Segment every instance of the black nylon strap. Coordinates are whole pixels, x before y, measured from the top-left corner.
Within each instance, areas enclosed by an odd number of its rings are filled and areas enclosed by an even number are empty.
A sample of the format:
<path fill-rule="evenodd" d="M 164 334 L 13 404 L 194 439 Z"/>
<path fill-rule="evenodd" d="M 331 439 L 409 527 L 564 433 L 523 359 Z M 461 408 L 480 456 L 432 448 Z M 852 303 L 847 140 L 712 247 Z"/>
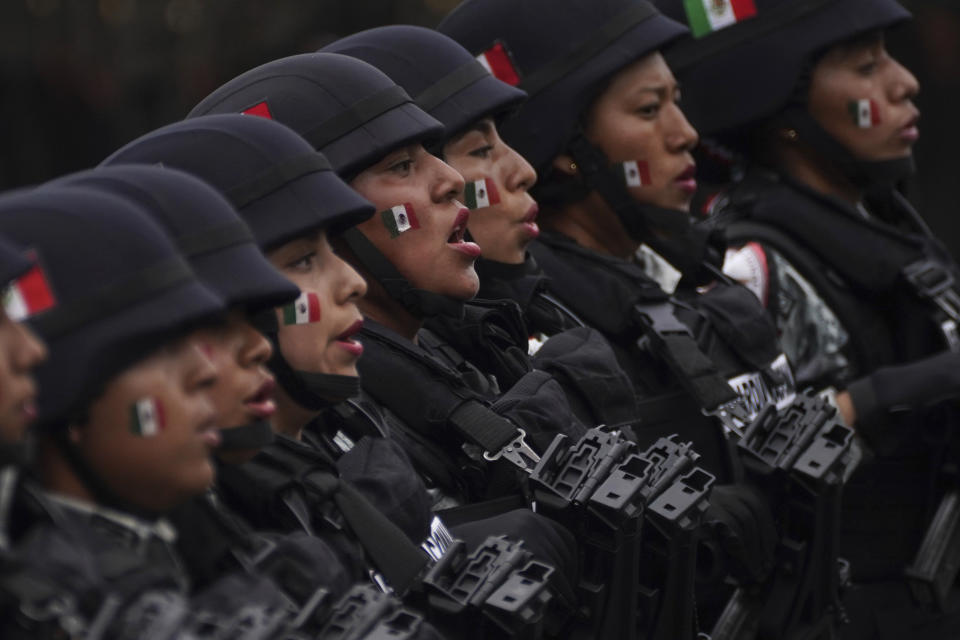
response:
<path fill-rule="evenodd" d="M 467 400 L 450 415 L 448 421 L 460 434 L 473 443 L 478 445 L 487 452 L 494 453 L 498 452 L 518 436 L 518 428 L 505 418 L 499 415 L 478 401 Z"/>
<path fill-rule="evenodd" d="M 332 497 L 338 509 L 368 556 L 390 585 L 400 593 L 407 591 L 415 582 L 428 561 L 427 556 L 409 540 L 404 532 L 371 504 L 363 494 L 334 474 L 335 464 L 322 450 L 310 448 L 302 443 L 279 437 L 275 444 L 262 452 L 260 460 L 269 460 L 275 470 L 279 470 L 284 483 L 288 485 L 298 481 L 314 489 L 315 495 L 321 497 Z M 310 457 L 297 451 L 302 448 L 309 451 Z M 321 465 L 321 460 L 331 467 L 329 471 Z"/>
<path fill-rule="evenodd" d="M 411 286 L 395 267 L 362 232 L 355 228 L 349 228 L 341 236 L 351 250 L 373 277 L 381 283 L 392 298 L 399 301 Z"/>
<path fill-rule="evenodd" d="M 435 108 L 444 100 L 480 80 L 486 77 L 490 77 L 490 73 L 477 60 L 472 60 L 457 68 L 416 96 L 415 101 L 420 108 L 428 112 Z"/>
<path fill-rule="evenodd" d="M 124 309 L 150 299 L 162 292 L 193 279 L 193 273 L 182 257 L 176 256 L 130 275 L 120 281 L 98 289 L 84 299 L 65 304 L 60 304 L 48 313 L 40 315 L 30 322 L 48 341 L 86 324 L 112 315 Z"/>
<path fill-rule="evenodd" d="M 678 44 L 666 53 L 666 57 L 671 69 L 681 69 L 700 60 L 707 59 L 745 42 L 757 39 L 836 2 L 836 0 L 794 0 L 762 12 L 755 18 L 742 21 L 716 32 L 703 39 L 687 40 Z"/>
<path fill-rule="evenodd" d="M 252 234 L 247 226 L 241 221 L 210 228 L 201 231 L 176 238 L 177 244 L 184 256 L 190 258 L 210 253 L 243 243 L 255 243 Z"/>
<path fill-rule="evenodd" d="M 704 354 L 687 327 L 674 317 L 671 302 L 654 305 L 639 305 L 637 309 L 643 319 L 645 337 L 649 339 L 655 351 L 662 357 L 677 376 L 679 382 L 694 398 L 703 410 L 712 411 L 725 404 L 739 400 L 737 395 L 720 373 L 711 359 Z"/>
<path fill-rule="evenodd" d="M 325 157 L 317 153 L 311 153 L 294 157 L 282 163 L 275 165 L 259 174 L 250 180 L 235 186 L 223 193 L 231 203 L 238 209 L 277 190 L 296 179 L 311 173 L 331 170 L 331 166 Z"/>
<path fill-rule="evenodd" d="M 636 5 L 616 16 L 594 32 L 584 43 L 564 57 L 552 61 L 547 65 L 528 75 L 521 81 L 519 88 L 527 92 L 531 98 L 584 64 L 605 48 L 613 41 L 637 25 L 659 13 L 655 7 L 648 2 L 637 2 Z"/>
<path fill-rule="evenodd" d="M 403 594 L 416 584 L 418 577 L 428 562 L 427 556 L 409 540 L 400 528 L 369 503 L 363 495 L 348 483 L 341 481 L 334 499 L 338 507 L 366 552 L 387 581 L 398 593 Z"/>
<path fill-rule="evenodd" d="M 362 126 L 374 118 L 403 104 L 413 102 L 410 97 L 400 86 L 392 86 L 357 102 L 302 135 L 316 149 L 320 149 L 350 132 Z"/>

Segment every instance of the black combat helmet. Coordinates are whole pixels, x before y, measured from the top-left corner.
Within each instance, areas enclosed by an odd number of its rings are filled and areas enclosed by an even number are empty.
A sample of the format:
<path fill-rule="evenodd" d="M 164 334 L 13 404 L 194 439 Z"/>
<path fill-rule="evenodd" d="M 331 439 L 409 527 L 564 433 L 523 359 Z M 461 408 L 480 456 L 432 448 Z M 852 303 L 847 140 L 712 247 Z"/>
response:
<path fill-rule="evenodd" d="M 332 169 L 328 160 L 287 127 L 268 119 L 241 115 L 217 115 L 174 123 L 151 132 L 129 143 L 108 157 L 102 164 L 161 164 L 190 173 L 214 187 L 230 201 L 253 232 L 259 247 L 268 250 L 312 231 L 323 228 L 338 230 L 354 225 L 372 216 L 373 206 L 342 182 Z"/>
<path fill-rule="evenodd" d="M 132 163 L 159 163 L 188 172 L 212 185 L 232 203 L 252 230 L 260 248 L 267 251 L 299 237 L 321 230 L 336 234 L 374 214 L 373 206 L 348 186 L 333 172 L 326 158 L 290 129 L 267 118 L 235 114 L 222 114 L 194 118 L 163 127 L 129 143 L 105 161 L 106 165 Z M 349 397 L 358 391 L 358 378 L 293 370 L 283 357 L 277 341 L 278 326 L 272 310 L 259 316 L 258 326 L 275 344 L 269 365 L 286 391 L 300 404 L 310 409 L 328 406 L 330 397 Z"/>
<path fill-rule="evenodd" d="M 422 109 L 441 122 L 445 129 L 445 138 L 448 139 L 485 116 L 499 117 L 511 111 L 521 104 L 527 96 L 524 92 L 497 79 L 491 71 L 458 43 L 445 35 L 427 28 L 405 25 L 391 25 L 363 31 L 333 42 L 320 51 L 349 55 L 364 61 L 378 68 L 406 91 Z"/>
<path fill-rule="evenodd" d="M 204 287 L 166 233 L 135 203 L 88 188 L 49 186 L 0 198 L 0 233 L 35 253 L 39 270 L 38 285 L 55 304 L 49 309 L 33 315 L 26 321 L 50 347 L 50 358 L 36 370 L 39 385 L 38 426 L 42 429 L 57 429 L 91 398 L 105 381 L 155 348 L 159 339 L 216 315 L 224 309 L 221 299 Z"/>
<path fill-rule="evenodd" d="M 40 431 L 51 434 L 80 479 L 102 504 L 131 509 L 110 490 L 67 436 L 66 425 L 78 418 L 111 378 L 155 350 L 162 343 L 182 335 L 223 313 L 223 301 L 204 287 L 166 233 L 134 202 L 90 188 L 75 186 L 47 186 L 0 197 L 0 233 L 29 250 L 36 257 L 36 268 L 30 271 L 32 301 L 37 311 L 26 321 L 48 345 L 49 358 L 35 370 L 39 389 L 37 426 Z"/>
<path fill-rule="evenodd" d="M 466 0 L 440 23 L 437 30 L 451 37 L 484 62 L 498 78 L 525 91 L 530 97 L 515 117 L 504 122 L 501 132 L 506 142 L 532 163 L 538 172 L 544 172 L 556 156 L 564 151 L 577 132 L 583 113 L 601 91 L 610 77 L 631 63 L 661 48 L 687 32 L 683 26 L 661 15 L 653 5 L 643 0 L 571 0 L 559 5 L 551 0 Z"/>
<path fill-rule="evenodd" d="M 250 230 L 227 200 L 218 192 L 197 178 L 178 170 L 149 165 L 114 165 L 70 175 L 58 180 L 58 184 L 91 186 L 128 198 L 140 205 L 172 238 L 203 284 L 224 299 L 228 308 L 241 308 L 251 315 L 295 300 L 300 293 L 299 288 L 277 271 L 261 253 Z M 251 423 L 221 429 L 221 450 L 259 448 L 273 441 L 273 432 L 268 420 L 258 420 Z"/>
<path fill-rule="evenodd" d="M 254 104 L 257 113 L 277 120 L 290 127 L 330 158 L 335 170 L 347 181 L 393 151 L 414 143 L 428 143 L 442 138 L 443 126 L 417 106 L 403 89 L 381 71 L 359 59 L 334 53 L 315 53 L 294 56 L 270 62 L 245 73 L 221 86 L 194 108 L 191 115 L 215 112 L 250 111 Z M 365 269 L 384 287 L 388 294 L 416 316 L 462 313 L 462 303 L 443 296 L 415 288 L 358 229 L 350 229 L 342 236 Z"/>
<path fill-rule="evenodd" d="M 815 54 L 858 34 L 891 26 L 909 18 L 909 13 L 894 0 L 739 0 L 654 0 L 662 13 L 691 26 L 692 38 L 677 45 L 666 57 L 683 81 L 684 111 L 702 134 L 709 135 L 738 128 L 774 115 L 788 103 L 803 72 Z"/>
<path fill-rule="evenodd" d="M 188 118 L 214 113 L 245 113 L 271 118 L 292 128 L 329 159 L 335 171 L 346 179 L 378 161 L 396 148 L 437 137 L 442 133 L 442 126 L 414 104 L 410 96 L 385 75 L 374 68 L 351 57 L 331 54 L 303 54 L 273 61 L 253 69 L 227 82 L 204 99 L 189 113 Z"/>
<path fill-rule="evenodd" d="M 753 138 L 761 129 L 782 128 L 796 131 L 798 138 L 829 160 L 853 183 L 866 187 L 891 183 L 908 175 L 914 168 L 912 156 L 884 161 L 869 161 L 857 157 L 819 125 L 807 109 L 810 74 L 818 56 L 832 46 L 865 33 L 889 27 L 909 19 L 910 14 L 894 0 L 656 0 L 665 14 L 690 24 L 693 38 L 678 44 L 667 56 L 683 85 L 685 111 L 702 134 L 749 153 Z"/>

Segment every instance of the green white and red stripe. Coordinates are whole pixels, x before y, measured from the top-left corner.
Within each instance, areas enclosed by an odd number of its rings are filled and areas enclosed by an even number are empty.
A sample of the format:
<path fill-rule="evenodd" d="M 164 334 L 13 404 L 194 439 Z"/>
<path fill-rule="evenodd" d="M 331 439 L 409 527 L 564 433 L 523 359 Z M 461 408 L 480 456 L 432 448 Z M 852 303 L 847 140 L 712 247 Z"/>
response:
<path fill-rule="evenodd" d="M 496 185 L 492 179 L 487 178 L 466 183 L 464 191 L 464 203 L 467 208 L 473 210 L 491 206 L 500 203 L 500 197 Z"/>
<path fill-rule="evenodd" d="M 757 12 L 754 0 L 684 0 L 684 5 L 692 35 L 698 38 L 718 30 L 728 27 L 748 18 L 755 16 Z"/>
<path fill-rule="evenodd" d="M 876 103 L 871 99 L 860 99 L 862 100 L 850 101 L 848 104 L 848 112 L 855 125 L 860 128 L 870 128 L 880 124 L 880 120 L 879 111 Z"/>
<path fill-rule="evenodd" d="M 130 424 L 131 432 L 142 437 L 151 437 L 156 435 L 165 428 L 165 416 L 162 404 L 154 398 L 149 397 L 141 399 L 132 406 L 130 412 Z"/>
<path fill-rule="evenodd" d="M 44 273 L 39 264 L 35 262 L 32 268 L 25 274 L 16 280 L 10 283 L 3 293 L 2 300 L 3 306 L 7 316 L 15 321 L 20 321 L 55 306 L 55 300 Z"/>
<path fill-rule="evenodd" d="M 287 305 L 282 308 L 283 325 L 297 325 L 318 322 L 321 316 L 321 312 L 319 298 L 317 294 L 313 292 L 303 292 L 294 302 Z"/>
<path fill-rule="evenodd" d="M 477 60 L 495 77 L 501 81 L 513 86 L 519 85 L 520 81 L 519 74 L 506 47 L 502 42 L 498 41 L 485 51 L 477 56 Z"/>
<path fill-rule="evenodd" d="M 409 230 L 420 228 L 419 222 L 417 218 L 412 204 L 408 203 L 404 203 L 381 212 L 381 218 L 384 224 L 390 233 L 392 239 Z"/>
<path fill-rule="evenodd" d="M 649 186 L 651 182 L 649 167 L 648 163 L 641 160 L 635 161 L 627 161 L 616 165 L 623 176 L 625 182 L 628 187 L 634 187 Z"/>

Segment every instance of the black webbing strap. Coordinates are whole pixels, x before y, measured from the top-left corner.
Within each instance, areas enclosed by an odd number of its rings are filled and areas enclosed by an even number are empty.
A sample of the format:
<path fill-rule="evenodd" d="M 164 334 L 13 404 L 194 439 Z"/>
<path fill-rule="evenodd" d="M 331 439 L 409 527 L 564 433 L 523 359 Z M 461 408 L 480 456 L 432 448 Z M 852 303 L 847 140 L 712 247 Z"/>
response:
<path fill-rule="evenodd" d="M 33 326 L 48 340 L 54 339 L 83 325 L 112 315 L 124 309 L 153 298 L 164 291 L 193 279 L 193 274 L 183 257 L 175 256 L 134 273 L 119 281 L 100 288 L 81 300 L 59 305 L 47 313 L 38 316 L 32 320 Z"/>
<path fill-rule="evenodd" d="M 309 153 L 291 158 L 281 163 L 272 166 L 251 179 L 227 190 L 223 193 L 231 203 L 238 209 L 277 190 L 296 179 L 314 172 L 330 171 L 331 167 L 327 159 L 319 153 Z"/>
<path fill-rule="evenodd" d="M 519 430 L 515 425 L 476 400 L 467 400 L 462 404 L 449 416 L 448 421 L 464 438 L 481 447 L 487 452 L 495 453 L 501 450 L 519 435 Z"/>
<path fill-rule="evenodd" d="M 592 33 L 589 38 L 573 51 L 561 58 L 556 59 L 536 71 L 525 76 L 518 87 L 527 92 L 531 98 L 584 64 L 594 57 L 615 40 L 640 23 L 660 13 L 650 2 L 636 2 L 634 6 L 616 16 Z"/>
<path fill-rule="evenodd" d="M 472 60 L 457 68 L 429 87 L 415 97 L 415 101 L 420 108 L 428 112 L 435 108 L 446 99 L 480 80 L 486 77 L 490 77 L 490 72 L 478 61 Z"/>
<path fill-rule="evenodd" d="M 338 490 L 334 495 L 334 499 L 339 509 L 373 563 L 394 590 L 402 595 L 415 585 L 421 572 L 428 563 L 428 557 L 410 541 L 399 527 L 369 503 L 365 497 L 351 485 L 341 481 Z"/>
<path fill-rule="evenodd" d="M 241 221 L 230 223 L 205 229 L 201 231 L 177 237 L 176 242 L 183 255 L 190 258 L 222 250 L 237 245 L 245 243 L 255 243 L 252 234 L 246 224 Z"/>
<path fill-rule="evenodd" d="M 390 297 L 401 302 L 404 295 L 412 286 L 395 267 L 363 233 L 354 227 L 346 230 L 341 236 L 351 250 L 370 273 L 385 289 Z"/>
<path fill-rule="evenodd" d="M 413 102 L 410 97 L 400 86 L 393 86 L 382 90 L 349 106 L 344 110 L 301 135 L 316 149 L 321 149 L 350 132 L 362 126 L 378 116 L 403 104 Z"/>
<path fill-rule="evenodd" d="M 666 54 L 667 61 L 672 69 L 681 69 L 688 65 L 710 58 L 742 43 L 762 37 L 827 6 L 837 0 L 794 0 L 760 12 L 756 18 L 745 20 L 718 31 L 712 32 L 705 38 L 684 41 L 671 48 Z"/>
<path fill-rule="evenodd" d="M 674 316 L 672 302 L 655 304 L 643 304 L 636 307 L 644 329 L 644 336 L 650 343 L 655 353 L 660 356 L 674 373 L 685 390 L 692 395 L 702 410 L 712 413 L 725 406 L 739 401 L 739 397 L 722 376 L 712 360 L 702 351 L 688 328 Z"/>
<path fill-rule="evenodd" d="M 408 539 L 404 532 L 368 501 L 366 497 L 351 485 L 320 465 L 321 459 L 335 469 L 333 461 L 320 450 L 310 448 L 298 442 L 289 442 L 283 438 L 278 438 L 275 445 L 265 450 L 261 455 L 280 465 L 289 480 L 298 480 L 311 487 L 322 497 L 332 497 L 335 504 L 371 561 L 395 590 L 401 594 L 414 585 L 419 575 L 428 563 L 428 557 Z M 302 447 L 309 450 L 316 460 L 311 460 L 295 451 Z"/>

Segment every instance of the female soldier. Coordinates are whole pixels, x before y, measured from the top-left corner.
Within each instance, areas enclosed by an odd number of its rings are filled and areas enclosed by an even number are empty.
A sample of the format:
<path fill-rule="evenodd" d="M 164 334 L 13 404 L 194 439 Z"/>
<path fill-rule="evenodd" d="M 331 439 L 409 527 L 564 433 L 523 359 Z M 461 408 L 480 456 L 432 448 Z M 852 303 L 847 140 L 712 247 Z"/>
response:
<path fill-rule="evenodd" d="M 280 382 L 274 425 L 280 437 L 248 465 L 222 468 L 220 488 L 226 500 L 259 527 L 334 533 L 352 539 L 336 546 L 355 561 L 358 542 L 368 565 L 399 592 L 409 588 L 427 561 L 414 545 L 441 527 L 430 522 L 429 499 L 403 452 L 388 438 L 376 417 L 367 418 L 362 428 L 336 438 L 337 447 L 323 452 L 302 442 L 303 428 L 325 408 L 357 393 L 356 361 L 363 349 L 353 337 L 360 328 L 356 302 L 366 287 L 353 270 L 331 251 L 326 233 L 338 233 L 373 212 L 368 203 L 333 175 L 324 159 L 288 129 L 265 119 L 228 115 L 193 119 L 157 130 L 117 152 L 108 162 L 159 162 L 185 169 L 209 181 L 231 197 L 278 269 L 304 288 L 298 303 L 259 320 L 274 343 L 275 353 L 269 364 Z M 516 532 L 537 535 L 546 525 L 527 512 L 523 516 L 485 526 L 483 534 Z M 547 555 L 556 553 L 552 542 L 531 541 L 528 546 Z"/>
<path fill-rule="evenodd" d="M 836 387 L 838 405 L 878 456 L 863 467 L 845 491 L 842 551 L 850 558 L 857 586 L 847 598 L 855 624 L 846 631 L 852 637 L 946 637 L 956 634 L 956 626 L 941 627 L 915 610 L 901 572 L 913 559 L 943 487 L 942 473 L 954 411 L 939 401 L 959 392 L 955 334 L 957 266 L 892 184 L 911 173 L 918 112 L 912 101 L 919 89 L 916 79 L 886 51 L 883 30 L 910 17 L 894 0 L 848 0 L 799 6 L 795 3 L 757 0 L 734 27 L 730 20 L 715 21 L 695 3 L 663 2 L 666 12 L 689 22 L 697 38 L 676 51 L 694 120 L 702 130 L 740 152 L 746 175 L 716 202 L 717 219 L 736 247 L 744 247 L 726 266 L 756 292 L 775 320 L 802 384 Z M 917 594 L 929 591 L 929 578 L 916 577 Z"/>
<path fill-rule="evenodd" d="M 18 309 L 36 312 L 29 321 L 50 347 L 50 360 L 38 372 L 39 476 L 45 491 L 26 489 L 19 497 L 11 534 L 17 546 L 17 563 L 4 572 L 4 589 L 14 607 L 3 615 L 4 637 L 50 637 L 109 629 L 119 637 L 138 637 L 150 630 L 160 633 L 187 626 L 184 578 L 170 550 L 174 530 L 159 516 L 208 487 L 214 476 L 209 454 L 219 441 L 207 392 L 216 374 L 191 328 L 221 312 L 221 301 L 201 286 L 162 231 L 130 202 L 86 189 L 51 187 L 6 197 L 0 207 L 0 226 L 17 242 L 34 250 L 37 262 L 26 285 L 11 293 Z M 158 603 L 165 607 L 158 617 L 141 615 Z M 277 603 L 265 595 L 262 611 Z"/>
<path fill-rule="evenodd" d="M 250 230 L 227 201 L 211 187 L 182 171 L 145 165 L 115 165 L 65 177 L 58 183 L 90 186 L 134 200 L 169 233 L 206 287 L 223 297 L 228 309 L 223 319 L 196 332 L 208 349 L 207 354 L 218 369 L 218 381 L 209 389 L 217 414 L 217 425 L 225 442 L 217 449 L 217 457 L 226 464 L 235 465 L 250 459 L 274 440 L 270 420 L 274 413 L 274 379 L 265 366 L 272 352 L 271 342 L 250 323 L 254 316 L 291 303 L 300 295 L 300 289 L 274 269 L 261 253 Z M 251 571 L 270 578 L 285 594 L 299 613 L 320 588 L 337 598 L 345 594 L 352 584 L 366 577 L 361 564 L 343 565 L 334 551 L 315 536 L 260 534 L 225 505 L 216 486 L 210 493 L 179 508 L 172 518 L 178 530 L 177 548 L 185 562 L 195 590 L 213 583 L 232 572 Z M 300 223 L 306 230 L 314 229 L 325 218 L 318 212 Z M 320 617 L 300 633 L 316 632 L 326 620 Z M 317 197 L 330 191 L 320 179 L 313 186 Z M 385 619 L 395 615 L 393 610 L 386 611 Z"/>
<path fill-rule="evenodd" d="M 630 385 L 605 339 L 596 331 L 587 328 L 549 292 L 549 282 L 525 249 L 540 232 L 535 220 L 538 208 L 529 191 L 537 177 L 531 166 L 499 137 L 496 123 L 519 105 L 526 94 L 492 76 L 473 56 L 453 40 L 435 31 L 414 26 L 387 26 L 355 34 L 328 45 L 323 51 L 347 54 L 375 65 L 418 101 L 419 105 L 444 125 L 443 138 L 434 145 L 439 155 L 466 179 L 464 202 L 472 211 L 466 227 L 483 252 L 475 266 L 481 281 L 478 297 L 490 301 L 508 299 L 520 305 L 532 352 L 538 352 L 531 365 L 549 372 L 562 383 L 572 406 L 585 424 L 619 425 L 637 422 L 636 405 Z M 466 307 L 469 315 L 466 319 L 429 318 L 419 336 L 421 344 L 428 348 L 440 338 L 473 364 L 497 362 L 483 337 L 488 328 L 472 314 L 485 318 L 498 306 L 475 300 Z M 498 374 L 496 365 L 482 368 L 488 373 Z M 449 350 L 436 349 L 439 358 Z M 539 351 L 548 337 L 550 345 Z"/>

